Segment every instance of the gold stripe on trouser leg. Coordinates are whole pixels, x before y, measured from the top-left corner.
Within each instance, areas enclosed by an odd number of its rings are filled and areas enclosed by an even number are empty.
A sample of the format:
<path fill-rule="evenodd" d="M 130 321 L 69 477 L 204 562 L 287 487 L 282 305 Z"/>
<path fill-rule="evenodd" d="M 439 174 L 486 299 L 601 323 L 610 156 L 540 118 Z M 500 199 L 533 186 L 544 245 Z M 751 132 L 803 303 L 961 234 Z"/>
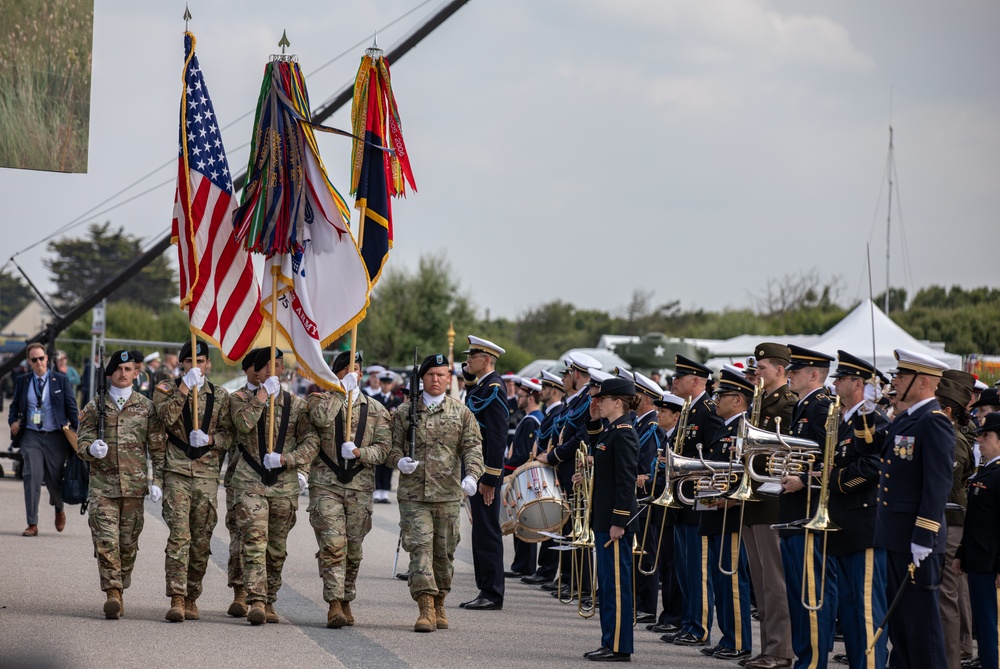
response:
<path fill-rule="evenodd" d="M 813 545 L 814 533 L 806 531 L 804 552 L 806 568 L 804 576 L 807 587 L 807 599 L 810 606 L 815 606 L 816 602 L 815 585 L 815 566 Z M 816 611 L 808 611 L 811 654 L 811 660 L 807 669 L 814 669 L 818 666 L 819 654 L 818 623 L 818 616 Z"/>
<path fill-rule="evenodd" d="M 865 636 L 866 649 L 871 642 L 874 636 L 874 625 L 872 603 L 872 586 L 874 575 L 874 548 L 867 548 L 865 551 L 865 573 L 864 596 Z M 875 669 L 876 654 L 873 652 L 866 654 L 866 669 Z"/>
<path fill-rule="evenodd" d="M 708 569 L 708 537 L 704 535 L 701 539 L 701 572 L 700 577 L 701 581 L 702 601 L 702 619 L 701 623 L 704 631 L 704 635 L 700 640 L 705 641 L 710 637 L 710 628 L 709 618 L 710 610 L 708 598 L 708 580 L 709 576 Z"/>
<path fill-rule="evenodd" d="M 996 594 L 997 602 L 997 614 L 998 612 L 997 621 L 998 619 L 997 628 L 997 637 L 1000 642 L 1000 589 L 995 590 Z M 1000 643 L 998 643 L 998 653 L 1000 653 Z"/>
<path fill-rule="evenodd" d="M 612 652 L 619 652 L 619 643 L 621 628 L 622 613 L 621 596 L 621 585 L 619 555 L 619 549 L 620 541 L 616 540 L 612 542 L 613 546 L 614 559 L 615 599 L 615 628 Z"/>
<path fill-rule="evenodd" d="M 730 533 L 731 555 L 730 570 L 735 569 L 735 573 L 731 577 L 731 582 L 733 601 L 733 613 L 735 624 L 735 650 L 739 651 L 743 650 L 742 643 L 742 632 L 741 609 L 739 581 L 739 544 L 736 533 Z"/>

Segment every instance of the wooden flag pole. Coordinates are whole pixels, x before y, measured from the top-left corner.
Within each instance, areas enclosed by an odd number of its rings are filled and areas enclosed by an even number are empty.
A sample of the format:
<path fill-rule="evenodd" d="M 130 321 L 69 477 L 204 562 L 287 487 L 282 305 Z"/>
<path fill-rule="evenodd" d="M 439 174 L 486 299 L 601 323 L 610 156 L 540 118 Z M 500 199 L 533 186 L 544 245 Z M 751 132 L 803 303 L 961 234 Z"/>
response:
<path fill-rule="evenodd" d="M 353 403 L 353 394 L 347 391 L 347 414 L 345 420 L 345 440 L 351 441 L 353 436 L 352 431 Z M 348 365 L 351 372 L 354 370 L 357 346 L 357 324 L 351 329 L 351 341 Z M 365 220 L 366 216 L 366 207 L 360 208 L 360 218 L 358 232 L 358 247 L 359 253 L 362 251 L 363 245 Z M 360 372 L 358 377 L 358 388 L 360 392 Z"/>
<path fill-rule="evenodd" d="M 197 426 L 201 424 L 198 411 L 198 386 L 196 385 L 191 389 L 193 406 L 193 414 L 194 418 L 193 423 Z M 197 339 L 194 331 L 193 330 L 189 333 L 191 334 L 192 368 L 197 367 Z"/>
<path fill-rule="evenodd" d="M 276 363 L 276 316 L 278 292 L 278 277 L 280 270 L 280 265 L 272 264 L 271 269 L 272 281 L 271 314 L 270 357 L 270 364 L 269 369 L 271 377 L 275 375 Z M 274 430 L 273 430 L 275 415 L 275 397 L 269 397 L 268 418 L 268 437 L 267 452 L 272 454 L 274 447 Z"/>

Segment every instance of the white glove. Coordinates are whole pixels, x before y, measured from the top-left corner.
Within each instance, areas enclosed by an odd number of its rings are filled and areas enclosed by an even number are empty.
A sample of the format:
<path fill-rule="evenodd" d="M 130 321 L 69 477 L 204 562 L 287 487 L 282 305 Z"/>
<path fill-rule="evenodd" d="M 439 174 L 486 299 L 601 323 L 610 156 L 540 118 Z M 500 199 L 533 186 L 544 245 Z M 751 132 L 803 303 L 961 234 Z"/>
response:
<path fill-rule="evenodd" d="M 467 496 L 471 497 L 475 495 L 478 489 L 477 480 L 471 476 L 466 476 L 461 482 L 461 487 Z"/>
<path fill-rule="evenodd" d="M 263 464 L 265 468 L 269 470 L 273 469 L 277 469 L 281 467 L 281 453 L 268 453 L 264 455 Z"/>
<path fill-rule="evenodd" d="M 345 391 L 345 392 L 353 390 L 358 388 L 358 376 L 356 372 L 352 372 L 345 375 L 345 377 L 340 381 Z"/>
<path fill-rule="evenodd" d="M 349 441 L 343 443 L 341 449 L 341 454 L 344 459 L 347 460 L 355 459 L 355 456 L 353 452 L 354 448 L 356 447 L 354 443 Z"/>
<path fill-rule="evenodd" d="M 193 367 L 183 376 L 183 381 L 189 389 L 193 388 L 196 386 L 200 387 L 202 385 L 204 377 L 199 367 Z"/>
<path fill-rule="evenodd" d="M 280 382 L 277 376 L 271 376 L 264 380 L 262 385 L 268 394 L 273 397 L 279 393 L 281 389 Z"/>
<path fill-rule="evenodd" d="M 162 491 L 160 487 L 152 484 L 150 486 L 150 500 L 155 503 L 159 503 L 162 499 Z"/>
<path fill-rule="evenodd" d="M 930 555 L 932 551 L 932 549 L 911 542 L 911 551 L 913 560 L 913 564 L 917 567 L 919 567 L 920 563 Z"/>
<path fill-rule="evenodd" d="M 419 463 L 420 462 L 407 457 L 402 457 L 397 463 L 397 468 L 404 474 L 412 474 L 416 469 Z"/>
<path fill-rule="evenodd" d="M 299 495 L 305 494 L 308 490 L 308 480 L 303 473 L 299 472 L 297 475 L 299 487 Z"/>
<path fill-rule="evenodd" d="M 189 432 L 189 444 L 193 447 L 199 448 L 200 447 L 208 446 L 210 441 L 209 436 L 200 429 Z"/>
<path fill-rule="evenodd" d="M 88 450 L 92 456 L 99 459 L 103 459 L 107 455 L 109 448 L 107 444 L 102 439 L 98 439 L 93 441 Z"/>

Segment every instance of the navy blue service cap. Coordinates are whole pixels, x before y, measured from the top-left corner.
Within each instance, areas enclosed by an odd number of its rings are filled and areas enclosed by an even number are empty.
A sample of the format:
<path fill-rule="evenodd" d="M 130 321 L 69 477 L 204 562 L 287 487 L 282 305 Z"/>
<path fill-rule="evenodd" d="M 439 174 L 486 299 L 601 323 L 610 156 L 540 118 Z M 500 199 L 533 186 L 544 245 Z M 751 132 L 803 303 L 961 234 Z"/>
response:
<path fill-rule="evenodd" d="M 809 367 L 829 369 L 835 359 L 831 356 L 820 352 L 807 349 L 790 343 L 788 347 L 791 357 L 791 361 L 788 367 L 788 371 L 792 371 Z"/>
<path fill-rule="evenodd" d="M 675 355 L 675 369 L 674 378 L 690 375 L 701 377 L 707 379 L 712 377 L 712 370 L 703 364 L 690 359 L 681 355 Z"/>
<path fill-rule="evenodd" d="M 720 393 L 739 392 L 748 396 L 752 396 L 754 392 L 754 386 L 747 380 L 743 374 L 730 370 L 732 369 L 723 368 L 720 373 L 720 380 L 715 392 Z"/>
<path fill-rule="evenodd" d="M 838 350 L 838 364 L 831 376 L 834 378 L 853 377 L 857 377 L 866 381 L 873 378 L 875 374 L 875 368 L 872 363 L 842 350 Z"/>

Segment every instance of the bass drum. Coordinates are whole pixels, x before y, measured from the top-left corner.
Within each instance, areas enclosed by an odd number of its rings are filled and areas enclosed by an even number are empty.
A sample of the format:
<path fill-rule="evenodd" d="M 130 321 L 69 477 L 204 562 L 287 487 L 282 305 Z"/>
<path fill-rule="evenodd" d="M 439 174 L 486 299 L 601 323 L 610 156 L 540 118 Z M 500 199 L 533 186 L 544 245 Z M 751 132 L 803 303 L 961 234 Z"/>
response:
<path fill-rule="evenodd" d="M 511 477 L 510 486 L 510 493 L 516 513 L 517 526 L 515 530 L 515 536 L 528 543 L 538 543 L 549 538 L 539 532 L 559 532 L 570 515 L 569 503 L 564 499 L 554 468 L 535 461 L 530 461 L 518 468 Z"/>

